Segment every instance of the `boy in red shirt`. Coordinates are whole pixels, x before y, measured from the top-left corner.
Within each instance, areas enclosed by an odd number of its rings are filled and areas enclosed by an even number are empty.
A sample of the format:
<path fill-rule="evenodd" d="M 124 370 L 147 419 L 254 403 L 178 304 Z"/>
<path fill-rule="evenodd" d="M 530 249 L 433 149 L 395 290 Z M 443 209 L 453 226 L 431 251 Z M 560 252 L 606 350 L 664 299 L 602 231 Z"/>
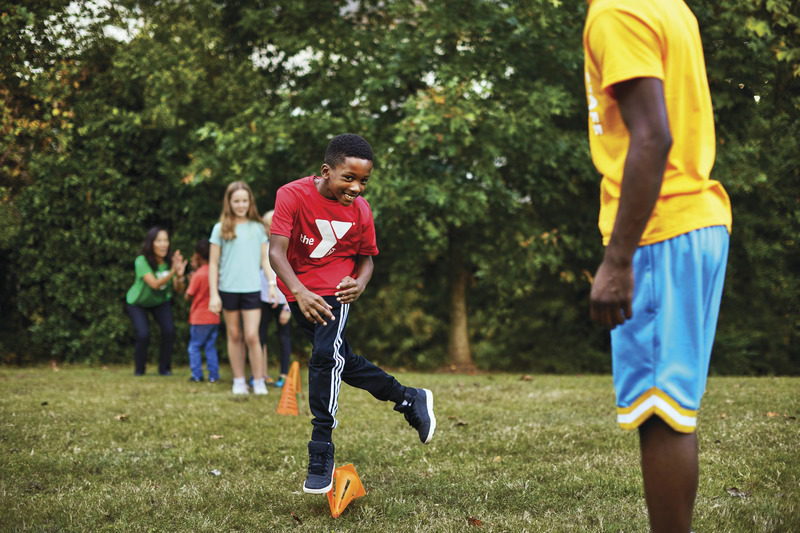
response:
<path fill-rule="evenodd" d="M 309 451 L 309 467 L 303 490 L 308 493 L 326 493 L 332 489 L 334 466 L 334 448 L 331 431 L 337 426 L 338 393 L 342 382 L 368 391 L 379 400 L 395 402 L 395 411 L 402 412 L 409 424 L 417 430 L 421 441 L 426 445 L 431 439 L 436 427 L 431 390 L 406 387 L 362 356 L 354 354 L 344 335 L 350 305 L 362 294 L 373 273 L 373 256 L 378 254 L 373 217 L 368 203 L 361 196 L 368 182 L 373 164 L 373 152 L 367 141 L 357 135 L 343 134 L 332 139 L 327 149 L 320 176 L 309 176 L 286 184 L 278 190 L 271 231 L 269 255 L 272 267 L 278 278 L 278 287 L 286 295 L 293 315 L 313 346 L 309 369 L 309 404 L 314 419 Z"/>
<path fill-rule="evenodd" d="M 204 238 L 197 241 L 194 254 L 191 260 L 192 267 L 196 269 L 191 276 L 190 282 L 185 294 L 186 300 L 192 302 L 189 316 L 190 330 L 190 339 L 188 351 L 192 376 L 189 381 L 196 382 L 203 381 L 201 350 L 205 351 L 209 382 L 213 383 L 219 380 L 218 354 L 215 346 L 220 320 L 219 315 L 208 311 L 208 305 L 210 296 L 208 276 L 209 248 L 209 240 Z"/>

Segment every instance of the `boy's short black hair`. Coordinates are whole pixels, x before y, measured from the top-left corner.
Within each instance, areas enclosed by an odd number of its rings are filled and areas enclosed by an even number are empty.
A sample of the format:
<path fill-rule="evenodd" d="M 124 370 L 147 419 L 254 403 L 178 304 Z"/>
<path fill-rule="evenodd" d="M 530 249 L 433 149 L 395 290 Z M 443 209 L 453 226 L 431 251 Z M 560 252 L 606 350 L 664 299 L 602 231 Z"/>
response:
<path fill-rule="evenodd" d="M 197 241 L 195 247 L 195 253 L 196 253 L 205 260 L 208 261 L 209 257 L 210 244 L 208 238 L 202 238 Z"/>
<path fill-rule="evenodd" d="M 350 157 L 373 161 L 373 152 L 371 147 L 367 141 L 359 135 L 353 134 L 341 134 L 333 138 L 329 144 L 325 154 L 324 163 L 332 168 L 336 168 L 340 164 L 344 163 L 345 158 Z"/>

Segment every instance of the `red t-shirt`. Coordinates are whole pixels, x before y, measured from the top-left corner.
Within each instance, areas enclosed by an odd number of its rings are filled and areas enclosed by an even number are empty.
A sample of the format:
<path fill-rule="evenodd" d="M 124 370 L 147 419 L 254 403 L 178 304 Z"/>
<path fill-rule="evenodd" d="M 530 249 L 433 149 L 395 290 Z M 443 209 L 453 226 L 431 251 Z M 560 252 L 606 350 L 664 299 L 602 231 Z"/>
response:
<path fill-rule="evenodd" d="M 378 254 L 373 216 L 367 201 L 359 196 L 351 206 L 344 206 L 336 200 L 327 199 L 317 191 L 314 181 L 317 176 L 307 176 L 284 185 L 278 189 L 270 233 L 289 238 L 287 258 L 294 272 L 306 288 L 321 296 L 335 295 L 337 284 L 346 276 L 356 277 L 356 259 L 358 255 L 373 256 Z M 296 301 L 287 288 L 279 278 L 278 287 L 286 296 L 288 301 Z"/>
<path fill-rule="evenodd" d="M 198 268 L 192 276 L 188 287 L 185 292 L 193 297 L 190 310 L 189 323 L 192 325 L 200 325 L 219 324 L 220 320 L 219 316 L 209 311 L 208 307 L 210 296 L 208 277 L 208 265 L 206 264 Z"/>

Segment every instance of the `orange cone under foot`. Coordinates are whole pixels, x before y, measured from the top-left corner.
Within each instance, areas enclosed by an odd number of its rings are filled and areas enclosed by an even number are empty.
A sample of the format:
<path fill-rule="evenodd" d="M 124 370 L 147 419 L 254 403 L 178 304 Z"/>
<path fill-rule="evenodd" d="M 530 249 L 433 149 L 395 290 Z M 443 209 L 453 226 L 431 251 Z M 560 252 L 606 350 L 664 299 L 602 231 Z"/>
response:
<path fill-rule="evenodd" d="M 333 518 L 339 517 L 346 507 L 353 499 L 366 495 L 366 493 L 353 465 L 348 463 L 347 465 L 334 469 L 334 480 L 332 490 L 327 493 L 330 508 Z"/>

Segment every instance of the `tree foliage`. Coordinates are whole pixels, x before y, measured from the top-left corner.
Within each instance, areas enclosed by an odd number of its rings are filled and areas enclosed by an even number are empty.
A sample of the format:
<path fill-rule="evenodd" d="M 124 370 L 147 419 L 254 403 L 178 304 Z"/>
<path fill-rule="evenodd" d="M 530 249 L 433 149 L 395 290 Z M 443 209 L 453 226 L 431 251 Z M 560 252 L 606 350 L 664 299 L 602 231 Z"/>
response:
<path fill-rule="evenodd" d="M 261 212 L 273 207 L 275 189 L 286 182 L 318 171 L 328 138 L 345 131 L 365 135 L 376 151 L 375 170 L 366 194 L 375 214 L 381 252 L 372 283 L 354 310 L 351 342 L 379 363 L 420 367 L 474 363 L 483 368 L 559 371 L 609 371 L 608 336 L 588 321 L 588 290 L 602 250 L 596 225 L 599 181 L 588 154 L 581 34 L 585 0 L 383 2 L 379 1 L 245 0 L 149 3 L 128 0 L 98 9 L 88 25 L 68 15 L 67 2 L 37 2 L 34 8 L 3 6 L 0 20 L 3 99 L 1 207 L 4 296 L 15 305 L 13 320 L 47 356 L 79 361 L 129 360 L 132 332 L 122 301 L 133 276 L 132 263 L 147 227 L 159 223 L 171 228 L 174 242 L 186 252 L 214 225 L 226 183 L 238 178 L 252 184 Z M 718 153 L 714 174 L 728 189 L 734 204 L 734 229 L 726 288 L 713 366 L 717 372 L 800 372 L 798 342 L 800 283 L 797 240 L 800 230 L 797 3 L 785 0 L 689 1 L 701 24 L 717 123 Z M 176 305 L 176 323 L 185 324 L 186 306 Z M 128 38 L 112 38 L 109 26 L 122 27 Z"/>

